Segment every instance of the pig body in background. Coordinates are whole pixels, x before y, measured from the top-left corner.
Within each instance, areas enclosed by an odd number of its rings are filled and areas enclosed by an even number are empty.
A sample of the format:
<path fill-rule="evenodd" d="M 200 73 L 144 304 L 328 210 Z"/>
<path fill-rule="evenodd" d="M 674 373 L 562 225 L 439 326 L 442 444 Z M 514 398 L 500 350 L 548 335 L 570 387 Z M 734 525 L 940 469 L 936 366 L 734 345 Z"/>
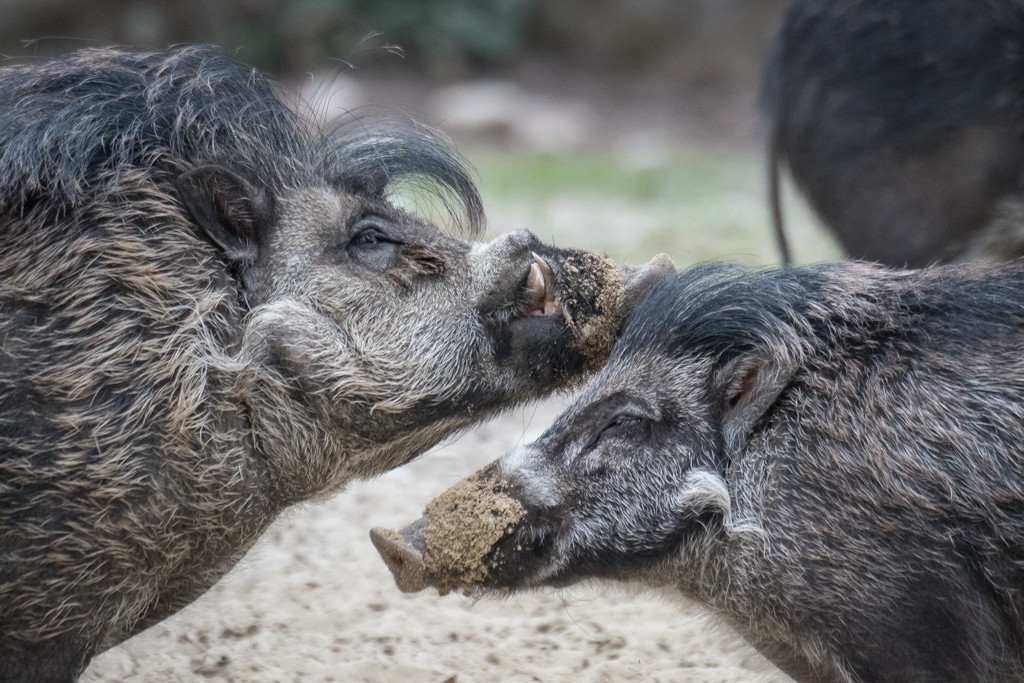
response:
<path fill-rule="evenodd" d="M 0 681 L 34 683 L 74 680 L 92 656 L 190 603 L 233 566 L 283 508 L 399 466 L 446 437 L 504 408 L 568 385 L 604 361 L 642 276 L 624 287 L 617 270 L 593 255 L 545 247 L 524 231 L 484 244 L 469 243 L 393 206 L 388 194 L 394 180 L 425 178 L 474 232 L 482 225 L 482 207 L 470 176 L 445 143 L 423 127 L 380 127 L 365 119 L 334 130 L 297 116 L 262 74 L 209 47 L 185 47 L 162 53 L 92 50 L 0 68 Z"/>
<path fill-rule="evenodd" d="M 917 271 L 890 271 L 854 262 L 760 273 L 725 265 L 704 265 L 682 273 L 654 291 L 632 318 L 609 362 L 571 407 L 534 443 L 515 449 L 475 476 L 490 481 L 495 499 L 511 499 L 522 508 L 482 561 L 487 575 L 470 587 L 511 590 L 603 579 L 663 587 L 697 601 L 729 623 L 780 668 L 800 681 L 1020 681 L 1024 673 L 1024 263 L 997 266 L 943 266 Z M 416 537 L 436 520 L 429 518 L 393 537 L 412 559 L 425 548 Z"/>
<path fill-rule="evenodd" d="M 849 256 L 900 266 L 923 266 L 933 262 L 978 257 L 1000 261 L 1024 255 L 1024 48 L 1024 4 L 1017 0 L 944 0 L 936 3 L 913 0 L 793 0 L 786 15 L 765 75 L 765 107 L 771 129 L 771 162 L 775 188 L 772 199 L 778 209 L 778 167 L 786 166 L 812 206 Z"/>

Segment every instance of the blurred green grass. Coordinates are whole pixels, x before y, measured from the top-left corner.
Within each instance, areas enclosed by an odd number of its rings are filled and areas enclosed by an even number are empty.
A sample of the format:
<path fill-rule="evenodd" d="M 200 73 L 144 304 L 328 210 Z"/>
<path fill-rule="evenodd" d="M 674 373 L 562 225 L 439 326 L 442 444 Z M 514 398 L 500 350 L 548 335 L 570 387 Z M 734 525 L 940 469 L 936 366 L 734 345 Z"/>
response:
<path fill-rule="evenodd" d="M 714 259 L 736 260 L 756 266 L 772 266 L 779 261 L 768 209 L 764 156 L 760 151 L 693 145 L 649 155 L 647 159 L 605 151 L 557 155 L 502 148 L 463 149 L 478 172 L 491 234 L 524 227 L 553 243 L 602 251 L 619 262 L 644 262 L 659 251 L 669 254 L 679 266 Z M 792 188 L 785 184 L 783 197 L 787 232 L 798 264 L 838 258 L 841 253 Z"/>

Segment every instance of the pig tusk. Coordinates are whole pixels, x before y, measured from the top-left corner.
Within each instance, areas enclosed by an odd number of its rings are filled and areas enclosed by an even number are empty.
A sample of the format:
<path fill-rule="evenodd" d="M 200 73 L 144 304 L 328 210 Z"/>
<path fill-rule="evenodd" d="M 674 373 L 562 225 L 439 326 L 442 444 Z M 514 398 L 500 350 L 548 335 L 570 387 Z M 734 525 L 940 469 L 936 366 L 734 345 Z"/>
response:
<path fill-rule="evenodd" d="M 537 310 L 542 311 L 544 315 L 556 315 L 562 313 L 562 307 L 556 299 L 554 283 L 554 275 L 551 268 L 543 258 L 531 252 L 534 262 L 531 266 L 528 284 L 528 289 L 533 299 L 538 302 Z"/>
<path fill-rule="evenodd" d="M 538 309 L 543 307 L 543 303 L 546 297 L 546 292 L 545 279 L 540 265 L 536 261 L 531 264 L 527 282 L 527 292 L 529 299 L 533 304 Z M 534 255 L 534 259 L 538 258 Z"/>

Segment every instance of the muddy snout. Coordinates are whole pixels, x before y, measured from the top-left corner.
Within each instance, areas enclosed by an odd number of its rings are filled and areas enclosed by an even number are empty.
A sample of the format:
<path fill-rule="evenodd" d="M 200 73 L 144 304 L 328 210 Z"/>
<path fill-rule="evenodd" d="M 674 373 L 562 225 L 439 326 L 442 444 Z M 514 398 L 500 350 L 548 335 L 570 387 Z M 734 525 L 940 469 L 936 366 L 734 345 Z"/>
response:
<path fill-rule="evenodd" d="M 574 346 L 586 359 L 591 370 L 600 367 L 609 355 L 626 321 L 655 283 L 676 272 L 674 264 L 668 256 L 661 254 L 644 266 L 619 266 L 606 257 L 594 253 L 566 250 L 552 256 L 542 252 L 541 257 L 550 263 L 555 284 L 553 301 L 550 309 L 562 315 L 574 339 Z"/>
<path fill-rule="evenodd" d="M 641 266 L 626 265 L 618 266 L 605 257 L 587 252 L 569 251 L 543 257 L 536 252 L 530 252 L 531 261 L 521 299 L 520 307 L 524 315 L 567 315 L 570 324 L 574 320 L 602 314 L 611 319 L 622 313 L 628 316 L 658 281 L 676 272 L 674 262 L 666 254 L 658 254 L 649 262 Z"/>
<path fill-rule="evenodd" d="M 508 495 L 506 483 L 481 474 L 476 474 L 460 482 L 429 503 L 424 516 L 414 523 L 398 531 L 379 528 L 371 529 L 371 540 L 392 573 L 399 589 L 405 592 L 417 592 L 429 587 L 435 587 L 442 596 L 456 589 L 469 593 L 484 583 L 490 571 L 503 561 L 495 550 L 500 541 L 512 534 L 526 515 L 522 504 Z"/>

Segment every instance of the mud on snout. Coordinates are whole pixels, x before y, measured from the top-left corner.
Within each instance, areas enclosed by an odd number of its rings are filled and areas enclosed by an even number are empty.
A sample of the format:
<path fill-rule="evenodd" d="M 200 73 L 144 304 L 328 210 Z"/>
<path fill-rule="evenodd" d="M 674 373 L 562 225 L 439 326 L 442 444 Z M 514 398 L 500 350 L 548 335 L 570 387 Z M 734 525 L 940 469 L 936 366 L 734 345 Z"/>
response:
<path fill-rule="evenodd" d="M 392 573 L 399 588 L 404 592 L 417 592 L 433 586 L 441 596 L 458 589 L 468 595 L 481 587 L 500 589 L 504 565 L 515 560 L 516 550 L 509 542 L 526 518 L 526 511 L 521 503 L 511 495 L 507 483 L 492 476 L 493 469 L 488 468 L 456 484 L 429 503 L 422 518 L 399 531 L 377 528 L 370 531 L 371 540 Z"/>
<path fill-rule="evenodd" d="M 520 314 L 528 316 L 556 316 L 562 318 L 571 335 L 574 349 L 585 359 L 586 366 L 592 371 L 600 367 L 609 355 L 626 321 L 637 304 L 656 282 L 675 272 L 675 265 L 667 255 L 659 254 L 643 266 L 619 266 L 606 257 L 591 252 L 555 249 L 538 245 L 519 302 Z"/>

